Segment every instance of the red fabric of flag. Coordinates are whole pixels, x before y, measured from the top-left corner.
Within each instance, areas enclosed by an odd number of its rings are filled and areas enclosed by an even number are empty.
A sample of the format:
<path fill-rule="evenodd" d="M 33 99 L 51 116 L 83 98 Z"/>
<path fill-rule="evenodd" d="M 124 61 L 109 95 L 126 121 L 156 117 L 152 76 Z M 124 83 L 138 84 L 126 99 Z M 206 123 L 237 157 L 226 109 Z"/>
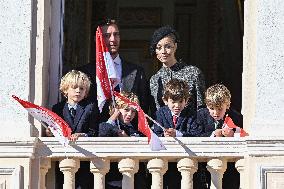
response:
<path fill-rule="evenodd" d="M 61 143 L 65 146 L 68 145 L 69 139 L 68 139 L 71 135 L 71 129 L 67 123 L 59 116 L 55 113 L 43 107 L 39 106 L 27 101 L 25 101 L 13 95 L 12 97 L 22 105 L 29 113 L 31 115 L 36 119 L 41 122 L 47 125 L 50 129 L 53 134 L 59 141 Z"/>
<path fill-rule="evenodd" d="M 96 73 L 97 95 L 98 105 L 100 112 L 101 112 L 106 100 L 112 98 L 112 94 L 113 86 L 117 85 L 118 82 L 119 84 L 119 79 L 116 72 L 113 60 L 110 54 L 103 38 L 101 27 L 98 27 L 96 33 Z"/>
<path fill-rule="evenodd" d="M 227 115 L 225 118 L 224 122 L 224 126 L 228 126 L 230 128 L 235 128 L 236 130 L 235 134 L 236 133 L 240 133 L 240 137 L 248 136 L 249 134 L 243 129 L 234 124 L 233 120 Z"/>

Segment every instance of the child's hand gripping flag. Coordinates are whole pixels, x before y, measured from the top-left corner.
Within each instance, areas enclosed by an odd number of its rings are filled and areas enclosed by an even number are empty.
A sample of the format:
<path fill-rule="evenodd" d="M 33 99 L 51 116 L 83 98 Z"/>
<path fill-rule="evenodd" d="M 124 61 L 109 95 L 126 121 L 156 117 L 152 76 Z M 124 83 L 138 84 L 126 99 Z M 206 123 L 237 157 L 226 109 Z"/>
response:
<path fill-rule="evenodd" d="M 69 138 L 71 135 L 71 130 L 67 123 L 59 116 L 55 113 L 43 107 L 39 106 L 27 101 L 22 100 L 17 97 L 13 95 L 12 97 L 20 103 L 28 112 L 31 115 L 36 119 L 42 123 L 46 128 L 46 124 L 52 133 L 59 141 L 63 146 L 67 146 L 69 142 Z"/>
<path fill-rule="evenodd" d="M 156 134 L 151 130 L 149 126 L 144 112 L 138 104 L 134 102 L 132 102 L 127 98 L 121 95 L 117 92 L 114 92 L 114 96 L 118 98 L 129 105 L 130 106 L 136 109 L 138 113 L 138 130 L 146 136 L 148 137 L 148 143 L 150 143 L 151 150 L 156 151 L 162 150 L 166 150 L 165 146 L 162 143 L 162 142 Z"/>
<path fill-rule="evenodd" d="M 96 33 L 96 75 L 97 95 L 98 105 L 100 112 L 101 112 L 106 100 L 111 99 L 113 95 L 112 94 L 113 89 L 120 81 L 116 72 L 113 60 L 111 56 L 103 38 L 102 33 L 101 27 L 98 27 Z"/>
<path fill-rule="evenodd" d="M 233 120 L 227 115 L 226 116 L 224 122 L 223 127 L 227 127 L 231 129 L 235 128 L 236 130 L 234 134 L 234 136 L 237 136 L 244 137 L 249 135 L 245 130 L 241 128 L 234 124 Z"/>

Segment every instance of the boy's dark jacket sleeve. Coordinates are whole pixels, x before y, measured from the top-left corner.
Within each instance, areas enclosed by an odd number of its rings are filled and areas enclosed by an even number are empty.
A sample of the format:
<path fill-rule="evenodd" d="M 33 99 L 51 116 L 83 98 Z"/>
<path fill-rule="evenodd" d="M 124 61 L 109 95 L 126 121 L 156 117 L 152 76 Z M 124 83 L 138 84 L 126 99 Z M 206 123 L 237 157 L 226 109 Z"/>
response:
<path fill-rule="evenodd" d="M 118 132 L 119 128 L 116 124 L 114 125 L 111 124 L 106 122 L 103 122 L 99 124 L 99 132 L 98 136 L 101 137 L 118 137 Z M 129 136 L 143 136 L 143 134 L 142 134 L 135 129 L 132 125 L 126 125 L 120 122 L 120 129 L 125 131 L 125 133 Z"/>

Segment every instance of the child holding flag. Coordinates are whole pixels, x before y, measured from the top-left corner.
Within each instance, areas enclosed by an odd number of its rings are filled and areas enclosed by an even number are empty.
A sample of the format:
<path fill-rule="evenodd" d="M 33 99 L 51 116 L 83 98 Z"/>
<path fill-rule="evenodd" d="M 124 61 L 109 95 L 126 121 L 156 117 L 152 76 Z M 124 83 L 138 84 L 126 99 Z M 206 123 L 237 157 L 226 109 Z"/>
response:
<path fill-rule="evenodd" d="M 64 119 L 68 124 L 72 130 L 72 134 L 70 138 L 71 141 L 75 141 L 81 136 L 96 136 L 98 129 L 98 111 L 94 104 L 89 101 L 85 99 L 88 95 L 91 83 L 88 77 L 85 73 L 76 70 L 72 70 L 62 77 L 60 85 L 60 90 L 66 99 L 56 104 L 52 107 L 52 111 Z M 46 132 L 47 136 L 51 136 L 50 132 L 47 128 Z"/>
<path fill-rule="evenodd" d="M 143 135 L 134 128 L 138 127 L 134 127 L 131 123 L 135 116 L 137 111 L 132 107 L 130 107 L 127 103 L 123 101 L 119 98 L 116 98 L 114 108 L 111 104 L 109 108 L 110 110 L 110 117 L 107 122 L 104 122 L 100 123 L 99 128 L 99 136 L 102 137 L 118 137 L 137 136 L 141 136 Z M 123 96 L 127 98 L 132 102 L 139 104 L 138 98 L 134 93 L 128 92 L 120 92 L 121 96 Z"/>
<path fill-rule="evenodd" d="M 66 99 L 56 104 L 52 107 L 52 111 L 64 119 L 68 124 L 72 130 L 72 134 L 69 140 L 76 141 L 80 137 L 97 136 L 98 126 L 98 111 L 96 106 L 85 98 L 88 96 L 91 82 L 88 77 L 85 73 L 76 70 L 72 70 L 62 77 L 60 85 L 60 90 Z M 89 162 L 81 161 L 79 170 L 77 171 L 75 181 L 76 188 L 80 188 L 89 189 L 93 188 L 93 176 L 90 172 Z M 56 169 L 56 188 L 62 188 L 64 179 L 63 178 L 63 173 L 59 170 L 59 166 L 57 164 Z M 47 128 L 46 132 L 47 136 L 52 136 L 49 130 Z"/>
<path fill-rule="evenodd" d="M 154 131 L 158 136 L 171 137 L 192 137 L 198 135 L 200 132 L 198 128 L 190 127 L 195 113 L 188 110 L 187 111 L 183 111 L 186 106 L 190 100 L 191 96 L 188 84 L 185 81 L 177 79 L 172 79 L 164 86 L 164 93 L 162 98 L 164 102 L 165 106 L 159 108 L 156 113 L 156 119 L 157 123 L 153 125 Z M 171 189 L 176 189 L 181 187 L 181 176 L 177 168 L 177 162 L 169 162 L 168 167 L 168 171 L 165 173 L 163 181 L 164 188 Z"/>
<path fill-rule="evenodd" d="M 240 132 L 244 130 L 241 129 L 243 126 L 243 118 L 241 114 L 234 110 L 230 109 L 231 97 L 230 91 L 222 84 L 215 84 L 207 89 L 205 95 L 205 101 L 207 108 L 203 108 L 198 110 L 196 119 L 193 124 L 194 127 L 199 127 L 202 131 L 199 136 L 224 137 L 234 137 L 235 131 Z M 229 123 L 228 120 L 232 120 Z"/>
<path fill-rule="evenodd" d="M 136 130 L 134 126 L 132 125 L 132 121 L 136 115 L 137 111 L 126 102 L 121 99 L 117 97 L 115 99 L 115 103 L 114 107 L 110 105 L 110 117 L 107 122 L 100 123 L 99 128 L 99 137 L 127 137 L 132 136 L 136 137 L 143 136 L 143 134 Z M 118 189 L 122 187 L 122 176 L 118 169 L 118 163 L 114 162 L 110 164 L 111 167 L 109 171 L 106 176 L 106 189 Z M 145 180 L 146 171 L 145 173 L 146 167 L 143 162 L 140 162 L 139 167 L 139 172 L 135 174 L 135 188 L 140 189 L 147 189 Z M 128 92 L 121 92 L 120 95 L 126 98 L 131 102 L 139 104 L 138 97 L 134 93 Z"/>
<path fill-rule="evenodd" d="M 185 81 L 177 79 L 173 79 L 166 83 L 164 90 L 164 94 L 162 98 L 166 105 L 158 109 L 156 113 L 156 120 L 164 129 L 164 130 L 156 124 L 153 125 L 154 131 L 158 136 L 173 137 L 184 137 L 195 136 L 200 133 L 199 129 L 191 127 L 192 120 L 195 114 L 194 112 L 187 111 L 183 111 L 189 101 L 191 97 L 189 91 L 189 86 Z"/>

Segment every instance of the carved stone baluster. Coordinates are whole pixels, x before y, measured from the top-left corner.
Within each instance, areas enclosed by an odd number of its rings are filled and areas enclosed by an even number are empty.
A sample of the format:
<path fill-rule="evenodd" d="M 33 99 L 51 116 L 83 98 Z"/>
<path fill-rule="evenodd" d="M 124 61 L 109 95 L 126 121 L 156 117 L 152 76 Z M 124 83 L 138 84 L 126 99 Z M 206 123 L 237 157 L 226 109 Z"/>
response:
<path fill-rule="evenodd" d="M 130 159 L 131 158 L 127 158 L 120 160 L 118 164 L 119 171 L 121 172 L 123 176 L 122 185 L 122 189 L 134 189 L 134 174 L 138 171 L 139 167 L 139 163 L 138 160 Z"/>
<path fill-rule="evenodd" d="M 166 160 L 155 158 L 157 159 L 153 159 L 148 162 L 147 167 L 149 171 L 152 175 L 152 182 L 151 189 L 162 189 L 163 187 L 163 176 L 166 171 L 167 171 L 168 167 L 168 162 Z"/>
<path fill-rule="evenodd" d="M 47 173 L 49 168 L 51 167 L 51 163 L 50 159 L 46 158 L 42 158 L 41 160 L 40 158 L 40 188 L 42 189 L 46 189 L 46 179 L 45 181 L 46 175 Z"/>
<path fill-rule="evenodd" d="M 223 175 L 227 168 L 227 161 L 219 159 L 211 159 L 207 164 L 207 168 L 208 170 L 211 174 L 211 189 L 222 189 L 222 181 Z"/>
<path fill-rule="evenodd" d="M 240 174 L 240 189 L 244 189 L 245 187 L 245 175 L 244 177 L 245 171 L 244 173 L 245 165 L 245 160 L 243 159 L 241 159 L 237 161 L 235 165 L 235 166 L 237 170 Z"/>
<path fill-rule="evenodd" d="M 184 158 L 180 160 L 179 160 L 177 164 L 177 167 L 178 169 L 181 173 L 182 178 L 181 183 L 181 189 L 193 189 L 193 174 L 197 171 L 198 167 L 198 165 L 196 161 L 188 158 Z"/>
<path fill-rule="evenodd" d="M 64 180 L 63 189 L 75 189 L 75 174 L 78 170 L 80 165 L 80 161 L 77 159 L 64 159 L 60 161 L 59 166 L 60 170 L 63 172 L 64 176 Z"/>
<path fill-rule="evenodd" d="M 93 173 L 94 177 L 94 188 L 99 189 L 104 189 L 105 187 L 105 176 L 108 171 L 109 171 L 110 167 L 110 162 L 109 160 L 96 158 L 97 159 L 92 160 L 90 164 L 90 171 Z"/>

